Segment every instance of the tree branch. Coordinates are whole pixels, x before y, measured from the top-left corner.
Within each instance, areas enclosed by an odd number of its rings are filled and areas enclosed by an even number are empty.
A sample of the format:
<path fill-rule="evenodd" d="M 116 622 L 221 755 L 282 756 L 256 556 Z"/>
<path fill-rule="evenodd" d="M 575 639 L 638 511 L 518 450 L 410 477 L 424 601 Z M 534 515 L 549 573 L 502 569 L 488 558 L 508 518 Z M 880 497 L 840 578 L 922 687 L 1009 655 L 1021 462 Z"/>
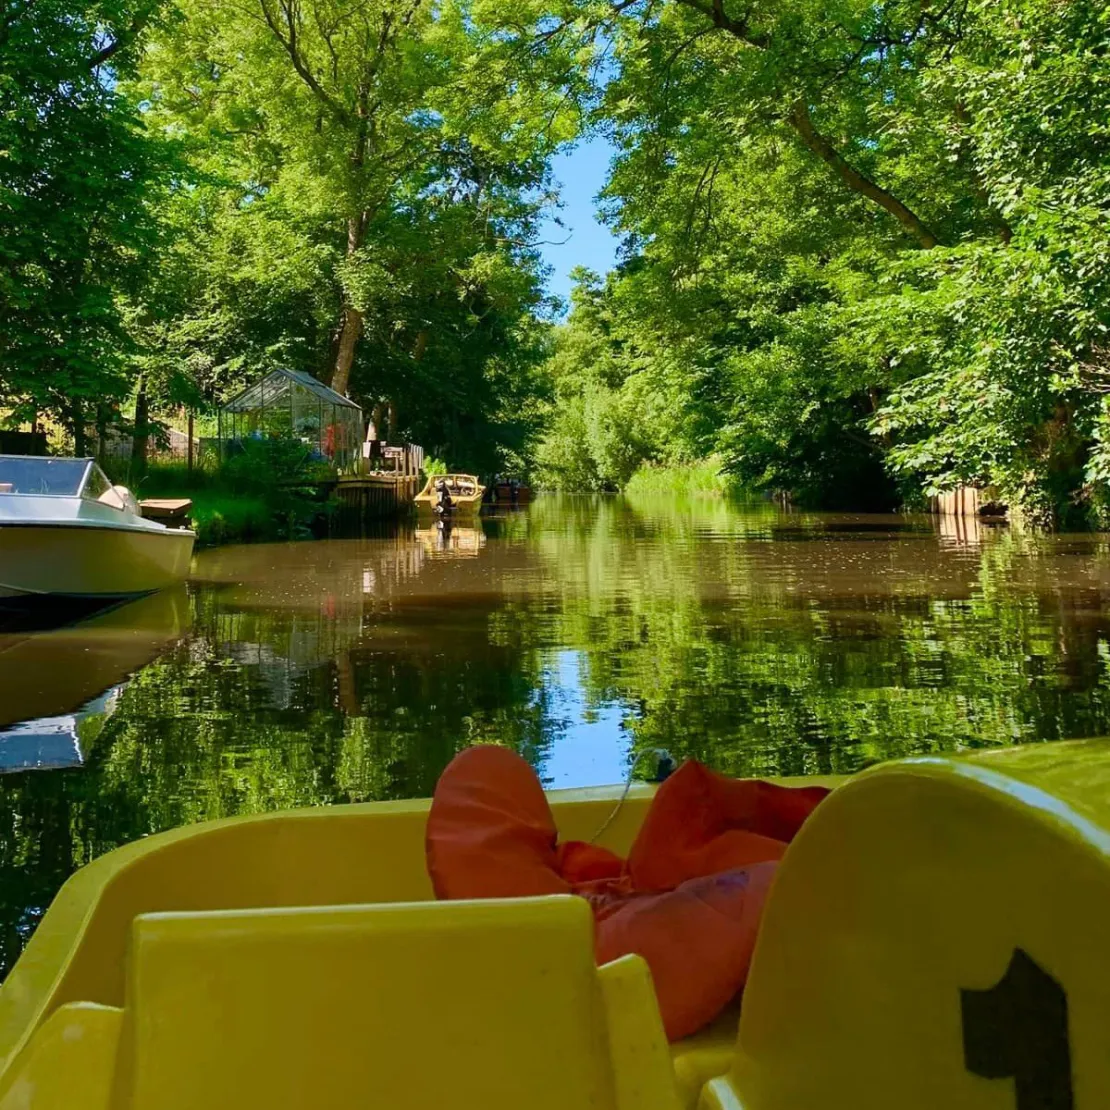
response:
<path fill-rule="evenodd" d="M 309 69 L 300 53 L 296 39 L 296 28 L 295 15 L 292 6 L 283 2 L 281 6 L 289 37 L 282 33 L 276 14 L 271 9 L 269 0 L 259 0 L 259 5 L 265 20 L 272 33 L 288 54 L 295 70 L 302 80 L 334 117 L 347 126 L 352 122 L 350 113 L 325 90 Z"/>
<path fill-rule="evenodd" d="M 807 148 L 833 169 L 844 184 L 873 202 L 895 217 L 923 248 L 930 249 L 938 244 L 938 238 L 911 209 L 891 193 L 868 178 L 848 162 L 836 149 L 830 140 L 815 129 L 806 103 L 800 100 L 795 102 L 786 118 Z M 711 20 L 715 26 L 750 46 L 762 50 L 770 45 L 769 37 L 752 32 L 747 17 L 738 18 L 728 15 L 724 8 L 724 0 L 675 0 L 681 5 L 697 11 Z"/>
<path fill-rule="evenodd" d="M 679 4 L 696 11 L 710 19 L 715 26 L 754 47 L 764 49 L 770 43 L 766 36 L 756 34 L 751 31 L 747 17 L 738 18 L 729 16 L 725 11 L 723 0 L 676 0 Z"/>
<path fill-rule="evenodd" d="M 913 211 L 896 197 L 860 172 L 841 155 L 827 138 L 815 129 L 807 106 L 804 101 L 798 100 L 787 118 L 805 145 L 832 168 L 849 188 L 871 200 L 896 218 L 924 249 L 930 249 L 938 245 L 938 238 Z"/>
<path fill-rule="evenodd" d="M 119 33 L 115 38 L 89 59 L 89 69 L 95 69 L 107 62 L 115 55 L 130 45 L 142 32 L 149 21 L 152 12 L 148 11 L 135 17 L 127 28 Z"/>

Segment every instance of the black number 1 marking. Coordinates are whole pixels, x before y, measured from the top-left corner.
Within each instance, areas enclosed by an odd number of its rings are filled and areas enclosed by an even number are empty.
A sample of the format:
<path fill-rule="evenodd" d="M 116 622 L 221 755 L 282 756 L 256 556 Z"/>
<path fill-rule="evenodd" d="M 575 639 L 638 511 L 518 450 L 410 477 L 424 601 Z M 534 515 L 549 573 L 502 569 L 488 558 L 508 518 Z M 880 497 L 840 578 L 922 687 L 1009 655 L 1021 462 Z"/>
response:
<path fill-rule="evenodd" d="M 1021 949 L 1015 949 L 1007 970 L 997 984 L 986 990 L 960 990 L 965 1064 L 971 1073 L 990 1079 L 1014 1078 L 1017 1110 L 1073 1110 L 1072 1076 L 1068 1030 L 1067 996 L 1060 984 Z"/>

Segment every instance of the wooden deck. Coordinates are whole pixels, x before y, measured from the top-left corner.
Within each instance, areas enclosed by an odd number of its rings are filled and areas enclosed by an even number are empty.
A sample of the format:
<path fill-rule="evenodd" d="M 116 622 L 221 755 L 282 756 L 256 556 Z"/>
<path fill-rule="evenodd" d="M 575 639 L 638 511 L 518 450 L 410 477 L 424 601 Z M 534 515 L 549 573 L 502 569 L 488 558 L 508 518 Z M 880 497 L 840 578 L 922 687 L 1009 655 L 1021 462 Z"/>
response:
<path fill-rule="evenodd" d="M 336 493 L 344 512 L 356 513 L 365 518 L 377 518 L 395 515 L 412 504 L 420 486 L 419 478 L 414 475 L 383 472 L 339 476 L 336 488 Z"/>
<path fill-rule="evenodd" d="M 189 514 L 194 503 L 189 499 L 147 499 L 139 502 L 140 511 L 142 516 L 172 528 L 189 528 Z"/>

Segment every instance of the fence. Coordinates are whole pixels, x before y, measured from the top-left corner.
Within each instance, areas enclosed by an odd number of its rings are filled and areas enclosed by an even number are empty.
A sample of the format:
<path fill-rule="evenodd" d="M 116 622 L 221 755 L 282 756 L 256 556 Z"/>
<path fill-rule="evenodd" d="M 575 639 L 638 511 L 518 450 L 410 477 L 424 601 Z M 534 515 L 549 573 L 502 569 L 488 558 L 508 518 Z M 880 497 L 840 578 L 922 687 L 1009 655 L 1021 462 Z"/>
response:
<path fill-rule="evenodd" d="M 381 440 L 366 440 L 363 445 L 363 473 L 382 473 L 416 477 L 422 469 L 424 461 L 424 451 L 421 446 L 414 444 L 391 445 Z"/>

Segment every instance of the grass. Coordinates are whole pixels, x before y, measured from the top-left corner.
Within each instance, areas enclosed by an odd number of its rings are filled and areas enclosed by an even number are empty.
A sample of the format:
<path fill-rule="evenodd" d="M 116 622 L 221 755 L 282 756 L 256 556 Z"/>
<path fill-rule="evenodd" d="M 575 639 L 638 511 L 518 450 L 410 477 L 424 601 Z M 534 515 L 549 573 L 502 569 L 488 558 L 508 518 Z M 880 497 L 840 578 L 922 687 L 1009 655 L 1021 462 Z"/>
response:
<path fill-rule="evenodd" d="M 701 496 L 710 497 L 739 493 L 736 483 L 727 475 L 721 473 L 719 459 L 710 458 L 693 463 L 664 466 L 643 464 L 632 476 L 623 491 L 632 496 L 657 495 Z"/>
<path fill-rule="evenodd" d="M 282 505 L 279 490 L 267 495 L 266 491 L 235 489 L 229 477 L 217 470 L 195 467 L 191 473 L 184 463 L 155 463 L 151 464 L 145 476 L 131 488 L 137 498 L 180 497 L 192 500 L 191 521 L 197 536 L 197 547 L 242 542 L 275 540 L 286 538 L 296 529 L 289 519 L 290 504 L 287 497 Z M 312 506 L 303 506 L 299 503 L 294 507 L 310 515 L 316 511 Z"/>
<path fill-rule="evenodd" d="M 212 490 L 188 491 L 193 503 L 191 518 L 199 546 L 213 546 L 219 544 L 278 538 L 279 532 L 272 509 L 263 497 L 248 495 L 234 495 Z"/>

